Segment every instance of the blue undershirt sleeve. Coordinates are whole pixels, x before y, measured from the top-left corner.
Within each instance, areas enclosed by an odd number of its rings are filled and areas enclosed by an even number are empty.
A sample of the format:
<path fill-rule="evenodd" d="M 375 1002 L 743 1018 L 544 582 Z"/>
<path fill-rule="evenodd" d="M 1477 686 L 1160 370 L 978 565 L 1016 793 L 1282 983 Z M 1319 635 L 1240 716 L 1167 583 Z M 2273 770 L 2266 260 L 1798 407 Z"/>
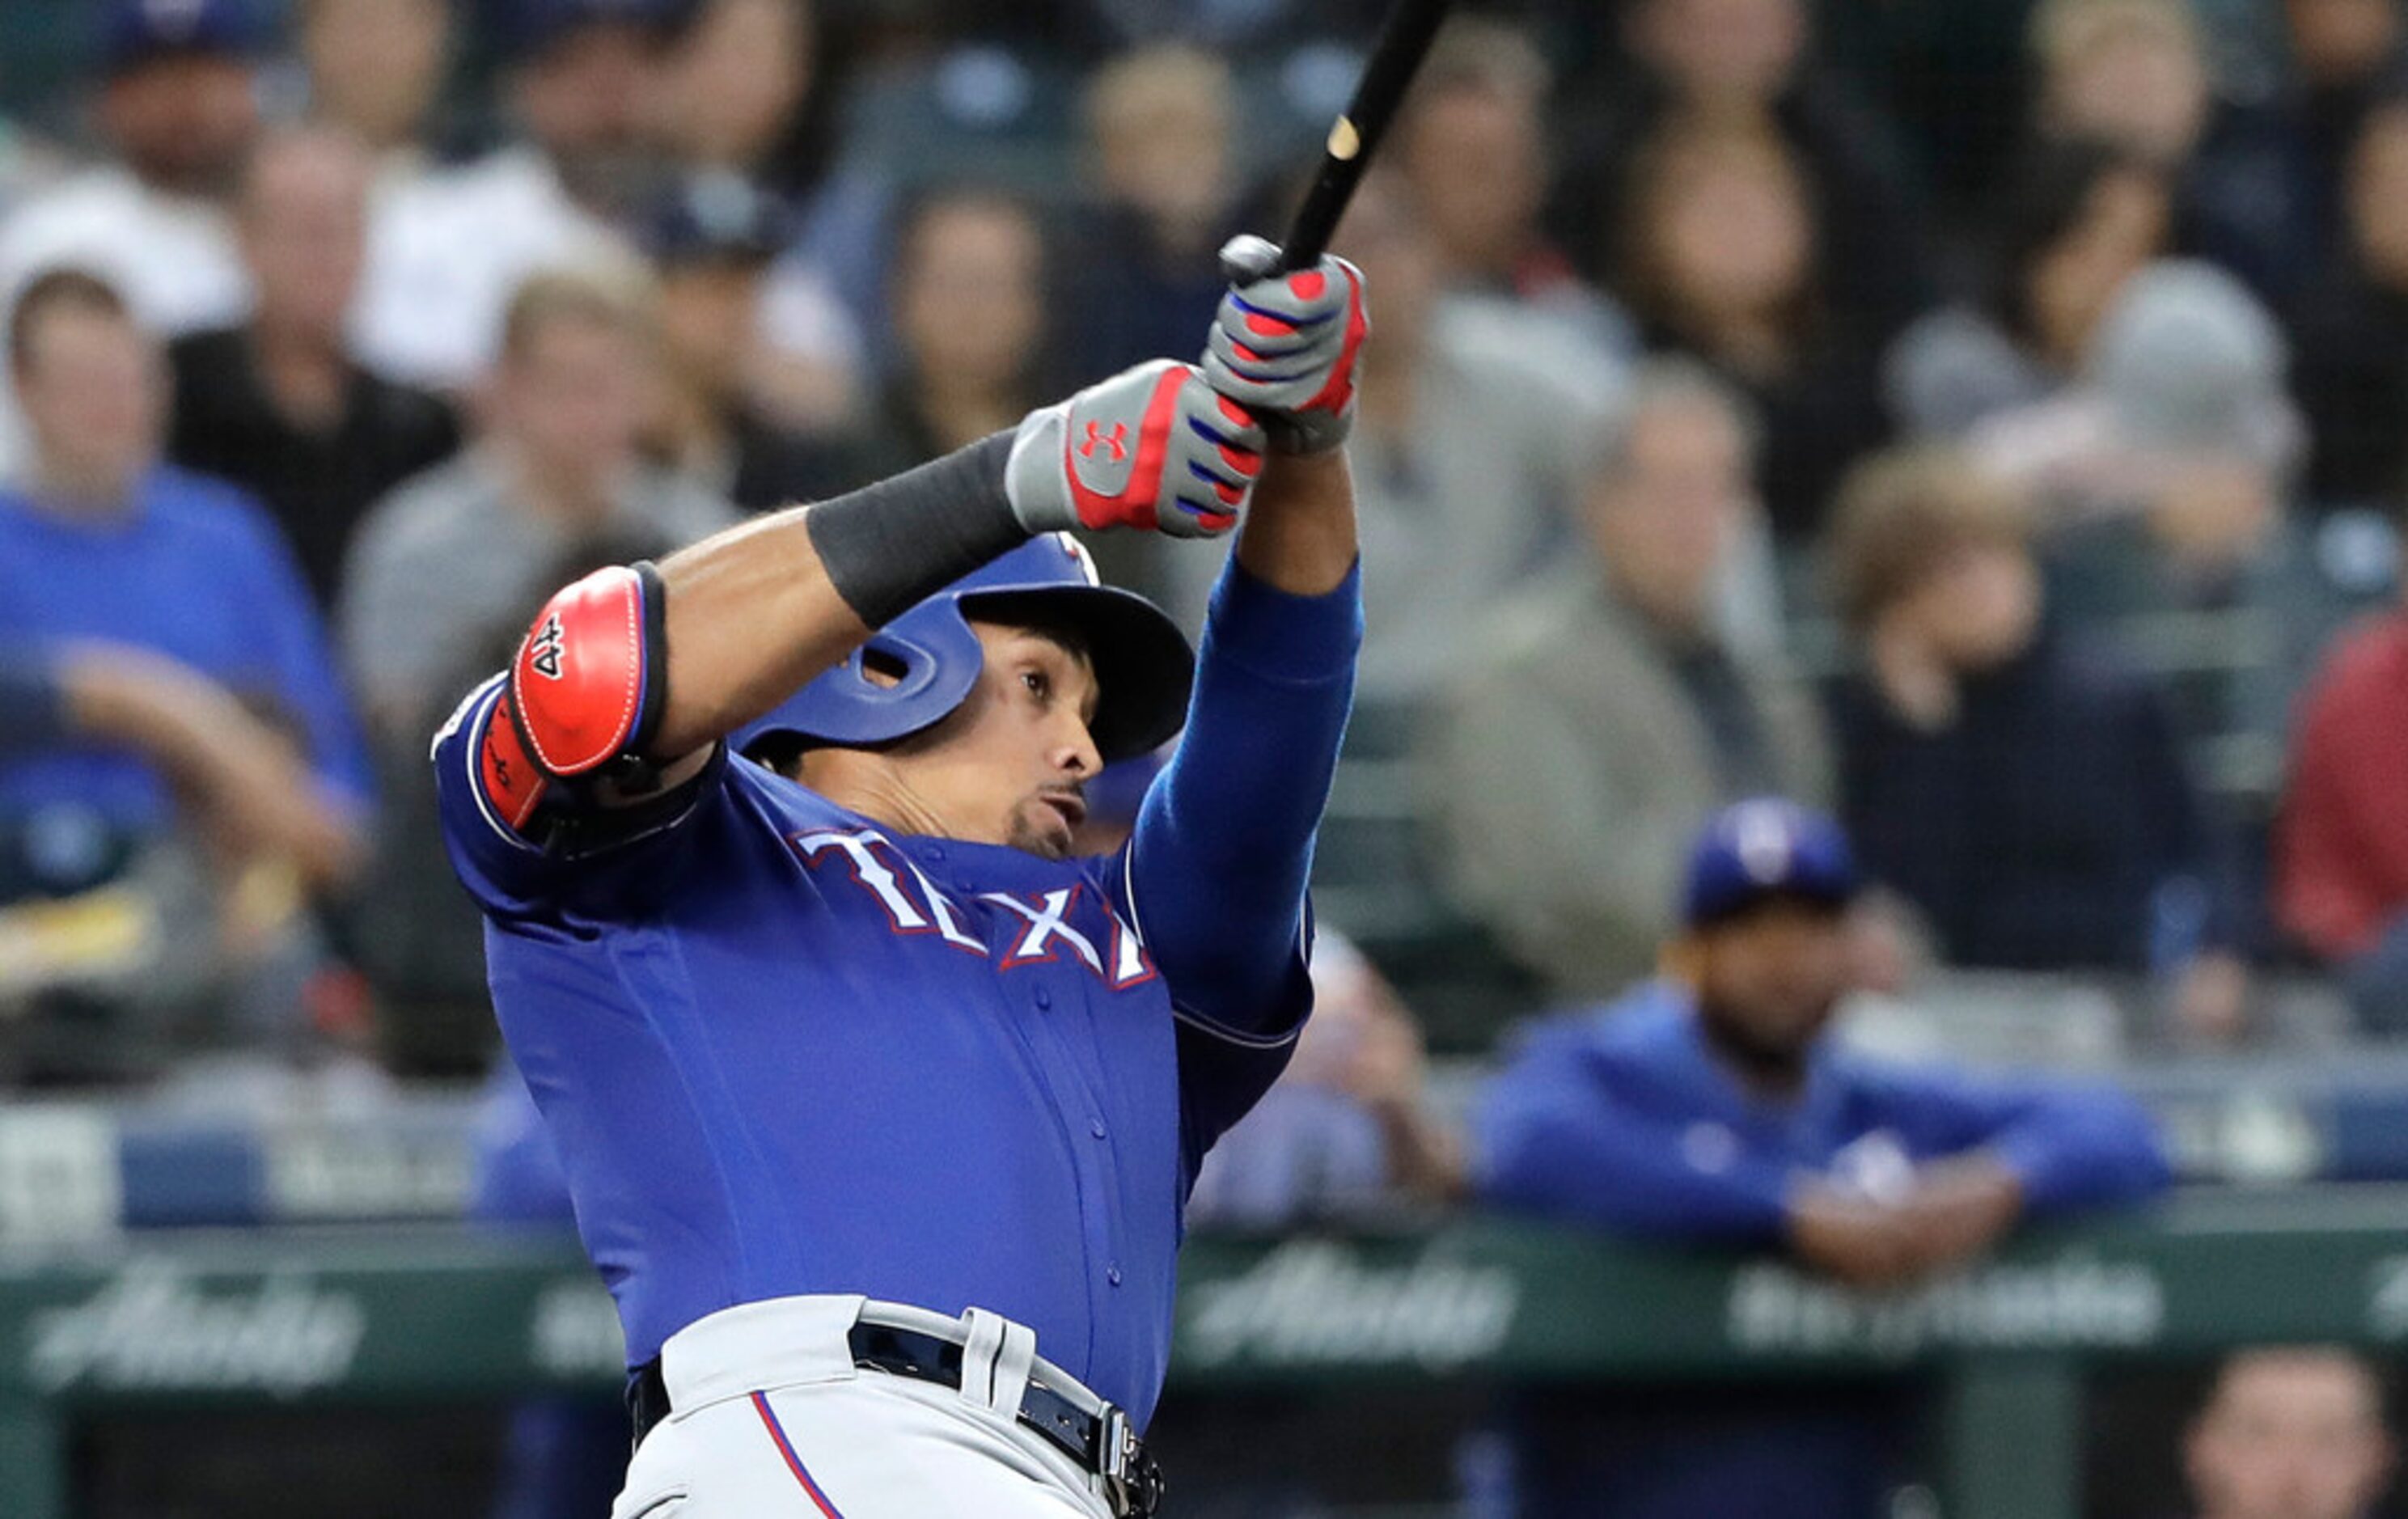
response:
<path fill-rule="evenodd" d="M 1352 699 L 1355 654 L 1363 636 L 1359 566 L 1326 595 L 1303 596 L 1281 592 L 1243 569 L 1233 555 L 1211 598 L 1187 725 L 1175 755 L 1146 794 L 1127 854 L 1126 889 L 1139 931 L 1170 991 L 1182 1025 L 1182 1076 L 1196 1155 L 1275 1080 L 1312 1000 L 1306 967 L 1307 886 L 1316 829 L 1326 803 Z"/>

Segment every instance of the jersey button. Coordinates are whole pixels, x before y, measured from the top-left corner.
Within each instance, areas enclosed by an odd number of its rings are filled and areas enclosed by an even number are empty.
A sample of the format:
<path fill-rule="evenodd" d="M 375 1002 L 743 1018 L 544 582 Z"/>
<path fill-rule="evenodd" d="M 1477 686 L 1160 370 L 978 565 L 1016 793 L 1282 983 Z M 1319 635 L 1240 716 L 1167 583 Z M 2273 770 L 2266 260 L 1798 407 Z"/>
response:
<path fill-rule="evenodd" d="M 932 844 L 924 846 L 925 858 L 939 863 L 945 859 L 945 851 L 939 846 Z"/>
<path fill-rule="evenodd" d="M 1090 1120 L 1089 1128 L 1091 1135 L 1097 1139 L 1105 1139 L 1108 1134 L 1107 1125 L 1097 1116 Z"/>
<path fill-rule="evenodd" d="M 1053 1001 L 1050 993 L 1044 986 L 1039 986 L 1033 991 L 1032 999 L 1039 1010 L 1050 1009 Z"/>
<path fill-rule="evenodd" d="M 1115 1265 L 1108 1267 L 1106 1275 L 1108 1283 L 1114 1287 L 1122 1285 L 1124 1280 L 1123 1271 Z"/>

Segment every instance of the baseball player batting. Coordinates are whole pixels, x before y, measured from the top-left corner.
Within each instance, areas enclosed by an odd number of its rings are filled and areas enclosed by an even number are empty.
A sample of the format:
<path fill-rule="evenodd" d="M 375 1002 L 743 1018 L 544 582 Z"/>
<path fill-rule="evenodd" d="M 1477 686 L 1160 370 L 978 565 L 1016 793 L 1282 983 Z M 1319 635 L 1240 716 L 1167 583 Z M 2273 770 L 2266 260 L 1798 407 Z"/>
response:
<path fill-rule="evenodd" d="M 1333 258 L 1288 274 L 1271 245 L 1250 239 L 1199 366 L 1159 360 L 1097 384 L 989 439 L 861 492 L 752 522 L 652 564 L 606 569 L 558 593 L 506 669 L 472 693 L 436 740 L 445 836 L 458 872 L 486 913 L 490 982 L 502 1031 L 558 1145 L 582 1238 L 622 1315 L 638 1440 L 617 1519 L 1125 1515 L 1154 1512 L 1161 1484 L 1140 1440 L 1165 1376 L 1182 1210 L 1204 1151 L 1274 1082 L 1308 1010 L 1306 874 L 1348 709 L 1361 618 L 1352 494 L 1343 451 L 1366 320 L 1358 271 Z M 1098 583 L 1068 528 L 1236 537 L 1197 653 L 1156 608 Z M 1130 842 L 1107 857 L 1075 855 L 1086 781 L 1180 732 L 1184 739 L 1144 799 Z"/>

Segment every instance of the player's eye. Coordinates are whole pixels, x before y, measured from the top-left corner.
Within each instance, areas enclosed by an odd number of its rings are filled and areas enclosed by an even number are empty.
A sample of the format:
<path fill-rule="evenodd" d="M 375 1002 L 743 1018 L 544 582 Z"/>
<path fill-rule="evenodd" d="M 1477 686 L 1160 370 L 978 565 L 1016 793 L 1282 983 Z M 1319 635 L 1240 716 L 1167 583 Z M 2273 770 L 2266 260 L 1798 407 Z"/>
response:
<path fill-rule="evenodd" d="M 1051 698 L 1053 688 L 1050 677 L 1042 671 L 1033 669 L 1022 672 L 1023 685 L 1041 703 Z"/>

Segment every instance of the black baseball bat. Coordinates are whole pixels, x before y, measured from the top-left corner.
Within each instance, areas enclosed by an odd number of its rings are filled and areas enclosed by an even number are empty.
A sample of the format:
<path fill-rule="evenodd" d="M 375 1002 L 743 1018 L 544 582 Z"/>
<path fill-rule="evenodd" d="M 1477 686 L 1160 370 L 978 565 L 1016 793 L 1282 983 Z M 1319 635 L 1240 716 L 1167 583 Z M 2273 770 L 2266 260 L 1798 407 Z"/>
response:
<path fill-rule="evenodd" d="M 1452 0 L 1397 0 L 1384 21 L 1349 107 L 1331 126 L 1321 168 L 1294 217 L 1283 246 L 1282 264 L 1288 270 L 1310 267 L 1322 256 L 1370 159 L 1448 13 Z"/>

